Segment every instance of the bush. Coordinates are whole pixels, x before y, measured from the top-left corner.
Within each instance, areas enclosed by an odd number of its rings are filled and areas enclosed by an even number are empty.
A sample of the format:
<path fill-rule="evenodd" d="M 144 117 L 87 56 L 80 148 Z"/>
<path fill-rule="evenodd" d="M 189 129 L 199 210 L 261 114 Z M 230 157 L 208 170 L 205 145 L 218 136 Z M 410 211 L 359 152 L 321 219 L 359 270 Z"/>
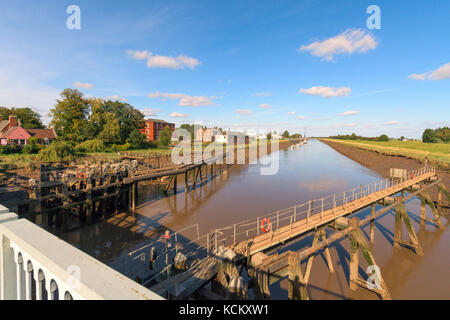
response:
<path fill-rule="evenodd" d="M 112 149 L 117 152 L 118 151 L 126 151 L 130 149 L 131 148 L 131 144 L 130 143 L 126 143 L 122 145 L 118 144 L 114 144 L 112 145 Z"/>
<path fill-rule="evenodd" d="M 22 149 L 18 145 L 12 144 L 13 145 L 8 145 L 0 146 L 0 154 L 6 154 L 21 153 Z"/>
<path fill-rule="evenodd" d="M 133 149 L 139 149 L 147 147 L 147 137 L 143 134 L 138 131 L 140 130 L 133 130 L 127 140 L 127 143 L 129 143 Z"/>
<path fill-rule="evenodd" d="M 41 161 L 46 162 L 52 162 L 71 161 L 75 159 L 76 152 L 74 147 L 67 143 L 59 141 L 55 141 L 47 147 L 39 151 L 38 157 Z"/>
<path fill-rule="evenodd" d="M 377 139 L 378 141 L 382 141 L 387 142 L 389 141 L 389 139 L 387 135 L 383 134 L 384 135 L 380 135 Z"/>
<path fill-rule="evenodd" d="M 28 144 L 23 147 L 22 152 L 26 154 L 35 154 L 39 152 L 43 147 L 43 146 L 36 143 L 30 143 L 32 144 Z"/>
<path fill-rule="evenodd" d="M 101 152 L 105 150 L 105 147 L 103 141 L 96 139 L 92 140 L 88 140 L 81 143 L 75 146 L 75 150 L 78 152 L 91 152 L 89 153 L 96 152 Z"/>

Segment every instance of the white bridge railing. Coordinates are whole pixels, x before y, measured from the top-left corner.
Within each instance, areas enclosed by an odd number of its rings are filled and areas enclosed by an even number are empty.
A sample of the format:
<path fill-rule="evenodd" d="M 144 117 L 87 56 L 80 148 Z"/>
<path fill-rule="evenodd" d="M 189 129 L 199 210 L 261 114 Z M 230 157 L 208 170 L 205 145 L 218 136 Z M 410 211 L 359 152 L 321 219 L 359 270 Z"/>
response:
<path fill-rule="evenodd" d="M 118 299 L 122 300 L 135 299 L 153 299 L 163 299 L 158 295 L 118 272 L 25 219 L 12 218 L 13 213 L 0 213 L 0 300 L 38 300 L 107 299 Z"/>

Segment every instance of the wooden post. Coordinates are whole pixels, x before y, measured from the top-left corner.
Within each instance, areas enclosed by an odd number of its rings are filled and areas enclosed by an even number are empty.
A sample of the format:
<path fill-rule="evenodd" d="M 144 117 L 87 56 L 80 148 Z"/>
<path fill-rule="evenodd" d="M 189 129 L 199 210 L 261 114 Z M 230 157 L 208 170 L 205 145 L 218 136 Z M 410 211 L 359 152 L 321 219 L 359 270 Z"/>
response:
<path fill-rule="evenodd" d="M 253 283 L 256 299 L 259 300 L 266 299 L 270 299 L 269 280 L 269 271 L 265 269 L 256 269 L 255 271 L 255 275 Z"/>
<path fill-rule="evenodd" d="M 420 244 L 409 217 L 403 203 L 403 197 L 397 202 L 396 209 L 395 224 L 394 243 L 394 247 L 398 247 L 402 244 L 406 245 L 413 248 L 418 255 L 422 256 L 423 252 Z M 410 242 L 405 241 L 401 239 L 402 233 L 402 222 L 404 222 L 410 237 Z"/>
<path fill-rule="evenodd" d="M 176 194 L 177 192 L 177 176 L 175 173 L 173 183 L 173 193 Z"/>
<path fill-rule="evenodd" d="M 373 245 L 374 241 L 374 234 L 375 224 L 374 226 L 375 219 L 372 219 L 370 222 L 370 244 Z M 375 212 L 375 209 L 376 205 L 374 202 L 371 206 L 371 215 L 373 216 Z"/>
<path fill-rule="evenodd" d="M 420 215 L 421 225 L 425 225 L 426 219 L 426 204 L 425 199 L 421 198 L 421 204 Z"/>
<path fill-rule="evenodd" d="M 185 173 L 185 195 L 186 193 L 185 198 L 188 192 L 188 172 L 190 171 L 186 170 Z"/>
<path fill-rule="evenodd" d="M 330 251 L 328 246 L 325 246 L 324 250 L 324 254 L 329 268 L 330 273 L 334 273 L 334 268 L 332 263 Z M 325 229 L 322 229 L 321 231 L 321 235 L 322 241 L 326 241 L 326 234 Z"/>
<path fill-rule="evenodd" d="M 351 218 L 349 221 L 349 226 L 354 229 L 350 234 L 351 247 L 350 264 L 350 290 L 356 290 L 358 285 L 362 286 L 380 295 L 382 299 L 390 300 L 391 296 L 380 272 L 376 272 L 379 268 L 376 263 L 373 255 L 359 226 L 359 218 Z M 359 258 L 358 253 L 360 249 L 369 267 L 371 266 L 375 271 L 376 274 L 368 275 L 371 277 L 365 281 L 358 277 Z M 375 280 L 375 285 L 368 280 Z M 375 286 L 370 288 L 369 284 Z"/>
<path fill-rule="evenodd" d="M 301 267 L 301 262 L 297 254 L 293 254 L 289 256 L 289 283 L 288 296 L 290 300 L 309 300 L 309 296 L 307 288 L 307 283 L 304 278 L 302 274 Z"/>

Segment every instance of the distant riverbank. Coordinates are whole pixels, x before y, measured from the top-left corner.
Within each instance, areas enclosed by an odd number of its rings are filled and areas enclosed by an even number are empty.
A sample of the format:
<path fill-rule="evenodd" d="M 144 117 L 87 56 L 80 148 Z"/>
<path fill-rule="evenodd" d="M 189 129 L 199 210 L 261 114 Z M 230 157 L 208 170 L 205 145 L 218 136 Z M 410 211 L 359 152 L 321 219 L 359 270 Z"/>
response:
<path fill-rule="evenodd" d="M 354 142 L 350 141 L 345 141 L 334 139 L 318 139 L 322 142 L 328 145 L 336 151 L 366 167 L 377 172 L 383 176 L 388 177 L 390 173 L 390 168 L 416 169 L 425 165 L 424 159 L 411 157 L 409 155 L 392 152 L 392 153 L 383 151 L 382 148 L 376 149 L 377 146 L 370 148 L 372 146 L 361 141 Z M 438 170 L 438 174 L 448 188 L 450 188 L 450 179 L 449 166 L 439 162 L 440 166 Z M 436 192 L 434 187 L 432 193 Z M 432 159 L 430 164 L 434 164 Z M 446 157 L 450 157 L 448 153 Z"/>

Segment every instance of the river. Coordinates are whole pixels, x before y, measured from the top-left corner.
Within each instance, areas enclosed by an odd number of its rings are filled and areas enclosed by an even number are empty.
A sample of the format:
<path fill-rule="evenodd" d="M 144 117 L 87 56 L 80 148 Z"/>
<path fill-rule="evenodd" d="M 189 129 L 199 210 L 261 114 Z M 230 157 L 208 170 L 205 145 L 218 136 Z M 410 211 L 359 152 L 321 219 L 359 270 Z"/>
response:
<path fill-rule="evenodd" d="M 166 229 L 176 231 L 198 224 L 198 232 L 203 235 L 215 228 L 226 226 L 250 218 L 343 191 L 380 180 L 381 176 L 349 159 L 317 140 L 310 140 L 307 144 L 293 150 L 287 149 L 276 151 L 279 158 L 279 169 L 276 175 L 260 175 L 260 165 L 233 165 L 223 176 L 219 176 L 185 194 L 183 185 L 179 185 L 178 195 L 165 196 L 160 193 L 155 185 L 143 185 L 139 191 L 139 202 L 134 218 L 124 213 L 90 226 L 64 234 L 62 238 L 100 260 L 113 266 L 126 258 L 126 253 L 132 249 L 149 242 L 148 238 L 159 234 Z M 448 273 L 450 262 L 448 220 L 443 218 L 445 227 L 442 231 L 429 224 L 420 228 L 414 217 L 420 215 L 419 200 L 413 199 L 405 205 L 413 218 L 413 223 L 426 255 L 420 257 L 407 248 L 393 249 L 392 242 L 394 221 L 392 211 L 376 219 L 375 241 L 372 252 L 394 299 L 450 299 L 450 280 Z M 315 258 L 308 287 L 311 299 L 378 299 L 377 295 L 362 288 L 353 292 L 348 289 L 349 239 L 344 239 L 333 244 L 330 248 L 335 273 L 330 275 L 321 251 Z M 272 299 L 287 299 L 288 279 L 284 279 L 270 287 Z M 277 250 L 298 250 L 311 245 L 312 237 L 308 236 Z M 186 237 L 195 237 L 196 228 L 186 230 Z M 364 275 L 366 265 L 362 262 L 360 274 Z M 362 218 L 370 210 L 364 210 L 357 215 Z M 362 230 L 368 235 L 368 225 Z"/>

